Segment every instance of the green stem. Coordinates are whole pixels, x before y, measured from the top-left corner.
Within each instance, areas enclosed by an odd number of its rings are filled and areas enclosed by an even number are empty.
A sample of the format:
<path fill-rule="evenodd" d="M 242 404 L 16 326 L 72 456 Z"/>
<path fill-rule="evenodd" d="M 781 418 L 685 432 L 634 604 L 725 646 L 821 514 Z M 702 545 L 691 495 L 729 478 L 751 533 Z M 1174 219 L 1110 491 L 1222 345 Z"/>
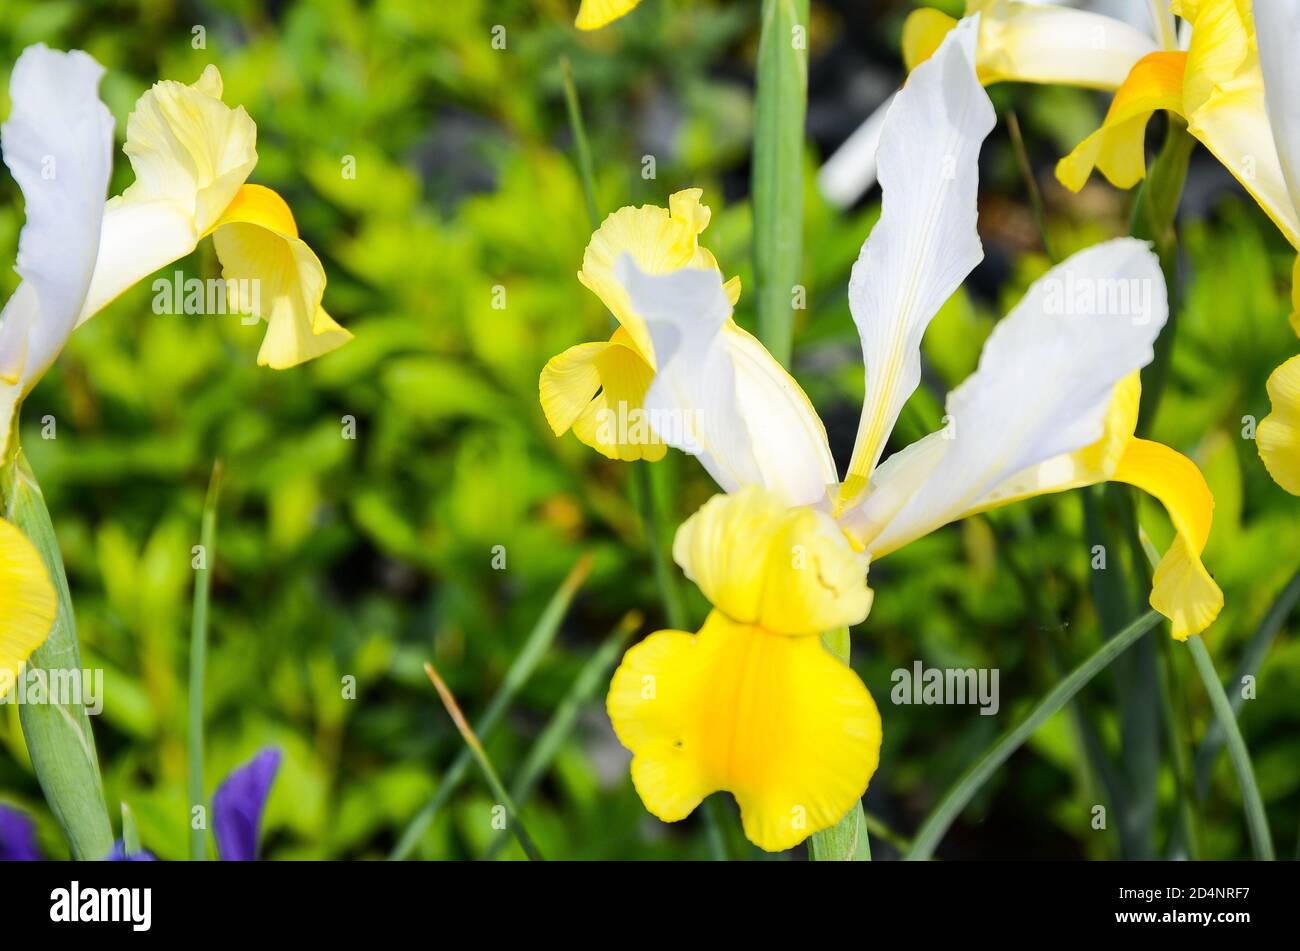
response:
<path fill-rule="evenodd" d="M 1228 698 L 1235 715 L 1245 702 L 1240 687 L 1245 677 L 1256 675 L 1274 639 L 1300 599 L 1300 571 L 1297 571 L 1278 596 L 1248 643 L 1229 683 L 1237 685 Z M 1210 725 L 1197 752 L 1195 766 L 1195 780 L 1197 795 L 1203 797 L 1208 789 L 1212 768 L 1223 746 L 1224 734 L 1216 721 Z"/>
<path fill-rule="evenodd" d="M 860 798 L 833 827 L 814 833 L 810 838 L 808 850 L 810 859 L 816 861 L 870 861 L 871 854 L 868 824 Z M 822 640 L 827 650 L 844 664 L 849 665 L 851 644 L 849 628 L 840 628 L 823 633 Z"/>
<path fill-rule="evenodd" d="M 571 66 L 567 57 L 562 57 L 560 63 L 566 106 L 571 132 L 573 136 L 581 184 L 590 223 L 593 231 L 599 226 L 599 216 L 594 187 L 594 168 L 582 113 L 580 101 L 573 78 Z"/>
<path fill-rule="evenodd" d="M 762 25 L 757 63 L 754 150 L 751 187 L 754 225 L 754 260 L 759 339 L 781 364 L 789 366 L 793 336 L 792 288 L 800 281 L 802 248 L 804 131 L 807 99 L 807 30 L 809 18 L 809 0 L 763 0 L 761 9 Z"/>
<path fill-rule="evenodd" d="M 1196 142 L 1187 130 L 1186 122 L 1172 113 L 1167 113 L 1167 129 L 1165 141 L 1137 195 L 1130 227 L 1131 236 L 1151 241 L 1158 256 L 1167 287 L 1170 317 L 1154 345 L 1155 356 L 1142 375 L 1143 386 L 1137 431 L 1140 436 L 1149 432 L 1168 378 L 1169 367 L 1175 335 L 1179 296 L 1177 258 L 1176 214 L 1186 179 L 1188 163 Z"/>
<path fill-rule="evenodd" d="M 1150 610 L 1119 633 L 1102 644 L 1100 648 L 1056 686 L 1033 710 L 1027 718 L 1000 738 L 981 759 L 970 768 L 944 797 L 923 823 L 906 858 L 910 860 L 929 860 L 948 828 L 987 780 L 1047 720 L 1072 699 L 1074 695 L 1098 673 L 1160 621 L 1162 615 Z"/>
<path fill-rule="evenodd" d="M 1235 716 L 1206 647 L 1199 635 L 1192 635 L 1186 642 L 1210 700 L 1216 719 L 1225 737 L 1240 789 L 1253 851 L 1256 859 L 1272 861 L 1275 856 L 1266 814 L 1256 781 L 1250 757 Z"/>
<path fill-rule="evenodd" d="M 114 844 L 89 717 L 82 702 L 61 703 L 49 696 L 47 703 L 22 703 L 19 714 L 31 761 L 48 805 L 66 835 L 74 859 L 95 860 L 105 857 Z M 0 492 L 8 519 L 25 534 L 40 554 L 58 595 L 58 613 L 48 638 L 30 657 L 25 668 L 28 675 L 40 670 L 46 684 L 67 683 L 83 675 L 71 595 L 55 531 L 40 488 L 24 454 L 19 450 L 0 475 Z"/>
<path fill-rule="evenodd" d="M 213 466 L 202 513 L 200 534 L 201 560 L 196 568 L 193 598 L 190 652 L 188 712 L 188 791 L 191 808 L 201 807 L 206 817 L 207 805 L 204 790 L 204 705 L 206 665 L 208 642 L 208 619 L 212 569 L 215 562 L 215 541 L 218 505 L 222 478 L 222 464 L 218 459 Z M 207 859 L 207 821 L 197 825 L 191 820 L 190 843 L 190 860 L 202 861 Z"/>
<path fill-rule="evenodd" d="M 1027 192 L 1044 252 L 1052 264 L 1059 263 L 1060 258 L 1056 255 L 1048 233 L 1046 209 L 1024 141 L 1017 115 L 1013 109 L 1007 113 L 1006 119 L 1008 131 L 1021 175 L 1025 182 Z"/>

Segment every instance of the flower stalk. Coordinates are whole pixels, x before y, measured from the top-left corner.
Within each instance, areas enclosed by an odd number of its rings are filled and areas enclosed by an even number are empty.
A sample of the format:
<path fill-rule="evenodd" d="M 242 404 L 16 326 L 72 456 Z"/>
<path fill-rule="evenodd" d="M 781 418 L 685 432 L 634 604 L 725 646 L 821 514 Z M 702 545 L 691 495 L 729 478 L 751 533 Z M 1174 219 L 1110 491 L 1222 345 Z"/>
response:
<path fill-rule="evenodd" d="M 49 693 L 45 703 L 27 703 L 20 705 L 20 720 L 31 761 L 49 808 L 66 836 L 75 860 L 99 860 L 108 854 L 114 844 L 91 725 L 83 703 L 53 691 L 53 684 L 81 677 L 82 665 L 67 577 L 54 528 L 39 485 L 24 454 L 19 450 L 0 475 L 0 496 L 4 501 L 5 516 L 26 535 L 40 554 L 58 595 L 58 614 L 48 638 L 27 661 L 27 675 L 42 677 Z"/>
<path fill-rule="evenodd" d="M 758 337 L 781 364 L 788 366 L 792 352 L 793 324 L 792 292 L 800 277 L 802 250 L 804 127 L 806 114 L 808 54 L 807 48 L 808 0 L 763 0 L 760 45 L 758 55 L 754 153 L 751 188 L 754 220 L 754 260 L 758 315 Z"/>

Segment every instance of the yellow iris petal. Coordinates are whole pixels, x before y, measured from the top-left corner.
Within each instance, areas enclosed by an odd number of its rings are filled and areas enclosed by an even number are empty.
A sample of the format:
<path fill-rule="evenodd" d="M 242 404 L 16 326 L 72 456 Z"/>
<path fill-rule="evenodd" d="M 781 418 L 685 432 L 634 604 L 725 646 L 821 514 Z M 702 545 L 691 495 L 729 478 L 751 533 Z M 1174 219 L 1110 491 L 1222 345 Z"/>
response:
<path fill-rule="evenodd" d="M 593 30 L 598 29 L 625 15 L 637 6 L 641 0 L 582 0 L 575 24 L 581 30 Z"/>
<path fill-rule="evenodd" d="M 946 36 L 957 24 L 957 20 L 939 10 L 931 8 L 920 8 L 909 14 L 904 23 L 901 43 L 903 56 L 906 68 L 909 73 L 926 60 L 937 50 Z"/>
<path fill-rule="evenodd" d="M 256 127 L 242 106 L 232 110 L 221 101 L 224 86 L 218 69 L 210 64 L 193 86 L 173 81 L 159 81 L 141 98 L 128 119 L 125 151 L 135 172 L 137 180 L 116 200 L 125 204 L 166 199 L 183 205 L 192 214 L 196 236 L 206 232 L 234 199 L 256 162 Z"/>
<path fill-rule="evenodd" d="M 735 621 L 759 625 L 770 631 L 792 635 L 813 634 L 862 622 L 870 610 L 873 595 L 866 583 L 866 562 L 856 553 L 830 515 L 805 507 L 787 509 L 777 496 L 750 485 L 735 494 L 715 496 L 681 526 L 674 541 L 674 559 L 716 607 Z"/>
<path fill-rule="evenodd" d="M 571 428 L 579 440 L 611 459 L 626 461 L 645 460 L 656 461 L 664 457 L 668 447 L 655 436 L 644 411 L 644 400 L 654 373 L 621 327 L 608 341 L 576 345 L 548 361 L 541 375 L 539 387 L 542 408 L 553 431 L 559 437 Z"/>
<path fill-rule="evenodd" d="M 811 834 L 834 825 L 862 795 L 878 763 L 881 735 L 880 715 L 868 691 L 853 671 L 826 651 L 818 636 L 790 637 L 734 622 L 715 610 L 697 635 L 676 631 L 659 631 L 628 651 L 613 678 L 606 706 L 619 739 L 633 754 L 632 781 L 648 810 L 665 821 L 680 821 L 713 791 L 731 791 L 738 803 L 748 839 L 769 852 L 792 848 Z"/>
<path fill-rule="evenodd" d="M 1094 168 L 1100 169 L 1110 182 L 1120 188 L 1132 188 L 1146 175 L 1144 144 L 1146 125 L 1153 113 L 1160 108 L 1184 115 L 1183 86 L 1188 54 L 1181 52 L 1155 52 L 1147 55 L 1135 65 L 1124 83 L 1116 93 L 1102 126 L 1082 141 L 1071 153 L 1060 160 L 1056 169 L 1057 178 L 1071 191 L 1080 191 Z"/>
<path fill-rule="evenodd" d="M 1136 486 L 1159 500 L 1168 511 L 1178 536 L 1155 569 L 1150 605 L 1172 621 L 1172 637 L 1182 640 L 1207 628 L 1218 615 L 1223 605 L 1223 594 L 1199 560 L 1211 528 L 1214 500 L 1202 474 L 1190 459 L 1162 444 L 1135 438 L 1129 442 L 1112 479 Z"/>
<path fill-rule="evenodd" d="M 42 644 L 48 636 L 56 616 L 57 606 L 56 595 L 39 554 L 27 538 L 11 523 L 0 519 L 0 698 L 5 697 L 13 686 L 22 666 L 34 650 Z"/>
<path fill-rule="evenodd" d="M 652 344 L 644 321 L 633 311 L 626 291 L 614 275 L 614 265 L 623 254 L 629 254 L 643 273 L 654 275 L 665 274 L 686 267 L 717 269 L 713 255 L 699 245 L 698 238 L 710 221 L 710 209 L 701 203 L 702 189 L 695 188 L 677 192 L 670 196 L 669 209 L 656 206 L 624 207 L 609 215 L 593 235 L 585 252 L 579 281 L 597 295 L 631 337 L 631 341 L 651 366 L 655 366 Z M 729 294 L 739 292 L 737 283 L 728 286 Z"/>
<path fill-rule="evenodd" d="M 1294 495 L 1300 495 L 1300 355 L 1290 359 L 1275 370 L 1268 379 L 1267 388 L 1273 411 L 1260 422 L 1256 436 L 1257 449 L 1271 476 L 1283 489 Z"/>
<path fill-rule="evenodd" d="M 243 185 L 213 227 L 213 242 L 225 276 L 241 310 L 264 318 L 268 325 L 257 363 L 279 369 L 291 367 L 338 348 L 352 338 L 352 334 L 336 323 L 321 305 L 326 282 L 324 269 L 314 252 L 299 237 L 294 217 L 284 200 L 271 189 L 258 185 Z"/>

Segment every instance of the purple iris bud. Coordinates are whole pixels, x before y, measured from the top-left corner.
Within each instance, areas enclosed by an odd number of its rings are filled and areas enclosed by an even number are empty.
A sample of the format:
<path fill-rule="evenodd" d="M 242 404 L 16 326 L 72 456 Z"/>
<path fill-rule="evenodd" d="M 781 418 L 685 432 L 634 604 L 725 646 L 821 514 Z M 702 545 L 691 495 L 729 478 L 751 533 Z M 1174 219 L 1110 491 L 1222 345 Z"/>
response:
<path fill-rule="evenodd" d="M 105 857 L 104 861 L 120 862 L 149 861 L 157 861 L 156 856 L 144 849 L 128 854 L 123 840 L 116 840 L 109 854 Z"/>
<path fill-rule="evenodd" d="M 224 861 L 251 861 L 257 858 L 259 834 L 264 807 L 282 759 L 282 753 L 277 747 L 267 747 L 246 764 L 233 771 L 216 791 L 213 800 L 213 829 L 220 859 Z"/>
<path fill-rule="evenodd" d="M 22 811 L 0 804 L 0 861 L 40 861 L 43 857 L 37 846 L 35 835 L 35 826 L 31 819 Z"/>

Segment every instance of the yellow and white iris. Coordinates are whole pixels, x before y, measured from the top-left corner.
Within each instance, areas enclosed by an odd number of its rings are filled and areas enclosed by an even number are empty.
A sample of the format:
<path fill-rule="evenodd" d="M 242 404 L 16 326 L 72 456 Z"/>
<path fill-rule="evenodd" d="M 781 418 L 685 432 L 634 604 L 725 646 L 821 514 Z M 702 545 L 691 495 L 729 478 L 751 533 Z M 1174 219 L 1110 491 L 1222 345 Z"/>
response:
<path fill-rule="evenodd" d="M 0 461 L 8 462 L 16 450 L 16 422 L 21 403 L 59 355 L 73 331 L 138 281 L 190 252 L 211 233 L 226 278 L 257 281 L 260 316 L 269 323 L 258 363 L 277 368 L 292 366 L 340 346 L 351 337 L 321 307 L 326 278 L 319 260 L 300 238 L 289 207 L 271 189 L 245 183 L 257 160 L 255 125 L 244 110 L 223 104 L 221 74 L 210 65 L 194 85 L 162 81 L 142 96 L 128 120 L 125 150 L 137 180 L 119 196 L 105 202 L 112 164 L 113 119 L 97 93 L 104 69 L 83 51 L 60 52 L 38 44 L 22 52 L 10 77 L 11 114 L 0 130 L 4 161 L 24 194 L 26 219 L 20 235 L 16 266 L 21 282 L 0 313 Z M 55 615 L 54 591 L 34 547 L 11 524 L 0 520 L 0 688 L 47 637 Z"/>
<path fill-rule="evenodd" d="M 125 150 L 137 178 L 121 195 L 104 203 L 111 164 L 113 122 L 95 91 L 103 69 L 84 53 L 59 53 L 38 45 L 26 51 L 15 66 L 10 88 L 15 107 L 4 129 L 5 159 L 27 198 L 27 221 L 20 240 L 18 270 L 24 280 L 5 306 L 0 325 L 0 449 L 9 447 L 17 407 L 58 356 L 71 333 L 138 281 L 193 251 L 201 239 L 211 234 L 226 278 L 258 281 L 259 314 L 269 326 L 258 356 L 258 364 L 284 369 L 331 351 L 352 338 L 321 306 L 326 278 L 319 259 L 300 238 L 290 209 L 273 190 L 245 183 L 256 163 L 256 126 L 244 110 L 223 104 L 220 71 L 210 65 L 194 85 L 160 81 L 140 98 L 128 120 Z M 50 111 L 75 95 L 79 110 L 73 123 L 53 125 Z"/>
<path fill-rule="evenodd" d="M 1137 484 L 1166 504 L 1178 535 L 1156 571 L 1150 603 L 1172 620 L 1172 635 L 1180 640 L 1208 626 L 1221 610 L 1223 596 L 1200 562 L 1214 500 L 1195 465 L 1171 449 L 1134 438 L 1141 368 L 1153 358 L 1152 343 L 1167 319 L 1166 290 L 1156 258 L 1143 242 L 1121 238 L 1077 254 L 1041 278 L 988 338 L 977 371 L 947 397 L 947 427 L 880 461 L 901 408 L 919 383 L 921 337 L 936 312 L 983 256 L 976 228 L 977 154 L 996 117 L 976 74 L 976 17 L 951 30 L 898 94 L 884 122 L 879 157 L 884 209 L 853 270 L 848 296 L 865 357 L 866 396 L 849 472 L 840 483 L 819 418 L 797 384 L 756 341 L 732 328 L 733 297 L 712 260 L 649 271 L 643 261 L 694 257 L 679 239 L 671 254 L 625 249 L 612 264 L 621 332 L 634 339 L 648 376 L 638 406 L 648 414 L 656 441 L 695 455 L 726 492 L 682 525 L 673 556 L 713 603 L 715 610 L 699 633 L 661 632 L 629 651 L 613 680 L 608 706 L 617 734 L 634 753 L 633 779 L 648 809 L 665 820 L 680 819 L 712 790 L 730 789 L 740 803 L 747 835 L 764 849 L 783 849 L 836 822 L 863 791 L 875 766 L 880 728 L 864 686 L 812 635 L 865 618 L 871 597 L 864 580 L 869 563 L 952 521 L 1017 500 L 1110 480 Z M 602 379 L 592 372 L 568 394 L 566 419 L 590 404 Z M 553 427 L 558 376 L 541 382 Z"/>
<path fill-rule="evenodd" d="M 1079 191 L 1095 167 L 1116 187 L 1131 188 L 1144 178 L 1146 171 L 1144 144 L 1146 127 L 1155 110 L 1164 110 L 1185 120 L 1189 132 L 1217 157 L 1267 214 L 1294 248 L 1300 251 L 1300 119 L 1292 95 L 1300 79 L 1295 54 L 1300 38 L 1300 7 L 1295 0 L 1256 0 L 1253 11 L 1251 0 L 1172 0 L 1167 11 L 1182 18 L 1190 30 L 1187 49 L 1168 48 L 1150 53 L 1136 62 L 1118 89 L 1102 125 L 1057 164 L 1057 178 L 1070 189 Z M 1293 358 L 1275 371 L 1267 386 L 1274 411 L 1260 423 L 1256 446 L 1271 476 L 1287 491 L 1300 495 L 1300 444 L 1295 423 L 1300 414 L 1300 358 Z M 1079 55 L 1087 55 L 1087 41 L 1061 29 L 1057 43 L 1075 42 Z M 1300 309 L 1300 255 L 1293 276 L 1293 310 Z M 1069 71 L 1061 70 L 1051 81 L 1071 83 Z"/>

